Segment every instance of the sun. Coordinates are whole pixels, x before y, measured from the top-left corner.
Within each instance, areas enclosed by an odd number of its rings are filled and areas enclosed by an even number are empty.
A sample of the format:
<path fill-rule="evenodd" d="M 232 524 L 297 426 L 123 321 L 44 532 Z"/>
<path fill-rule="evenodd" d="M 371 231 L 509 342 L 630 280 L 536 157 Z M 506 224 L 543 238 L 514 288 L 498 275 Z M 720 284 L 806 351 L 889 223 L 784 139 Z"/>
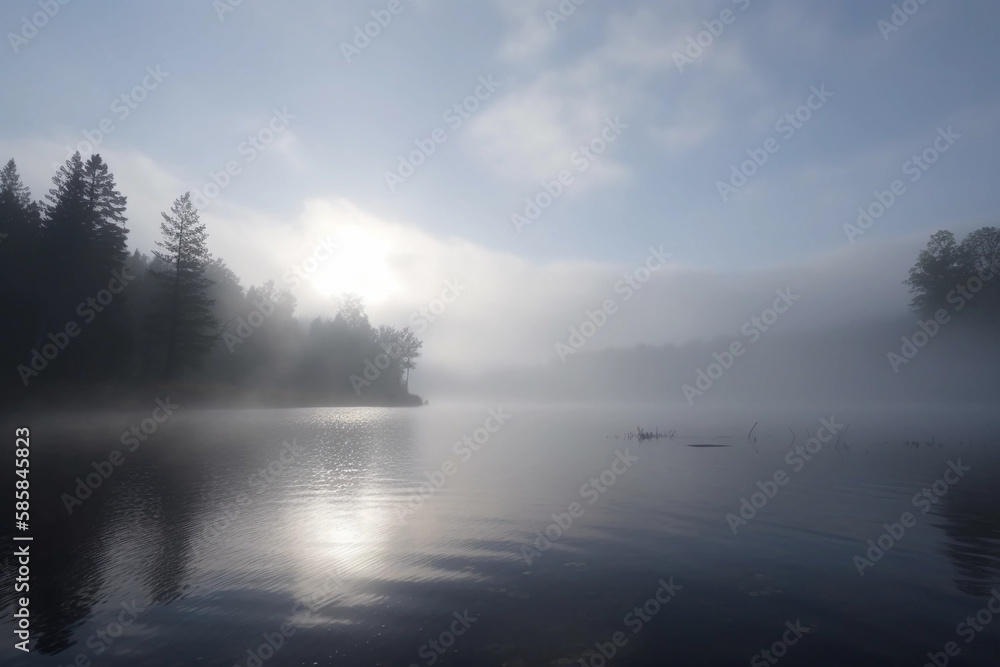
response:
<path fill-rule="evenodd" d="M 393 253 L 392 242 L 374 232 L 352 224 L 340 226 L 333 236 L 338 245 L 331 258 L 319 266 L 315 272 L 307 278 L 314 291 L 328 298 L 335 298 L 344 293 L 353 293 L 361 296 L 366 305 L 376 305 L 387 300 L 400 289 L 400 282 L 392 267 L 390 259 Z"/>

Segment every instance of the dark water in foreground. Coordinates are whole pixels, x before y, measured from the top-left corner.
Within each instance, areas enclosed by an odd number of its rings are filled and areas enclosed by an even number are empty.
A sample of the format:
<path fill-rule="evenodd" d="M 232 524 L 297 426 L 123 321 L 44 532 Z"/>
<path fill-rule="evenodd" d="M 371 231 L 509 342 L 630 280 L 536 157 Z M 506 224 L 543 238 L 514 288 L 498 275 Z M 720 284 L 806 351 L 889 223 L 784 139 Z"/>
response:
<path fill-rule="evenodd" d="M 175 412 L 137 445 L 122 433 L 152 413 L 34 419 L 31 426 L 32 653 L 12 649 L 13 560 L 6 561 L 2 582 L 4 665 L 567 665 L 584 663 L 626 665 L 923 665 L 953 641 L 951 665 L 1000 665 L 1000 614 L 988 609 L 1000 610 L 1000 460 L 995 417 L 988 411 L 798 411 L 766 414 L 685 410 L 503 407 L 502 426 L 489 417 L 500 406 Z M 851 425 L 807 460 L 788 446 L 800 445 L 828 419 Z M 65 503 L 96 464 L 111 475 L 69 514 Z M 673 439 L 638 442 L 620 436 L 636 426 L 677 430 Z M 887 529 L 898 537 L 882 537 L 884 556 L 859 561 Z M 743 523 L 737 522 L 743 497 L 762 506 Z M 428 499 L 417 502 L 413 490 L 422 483 Z M 10 554 L 10 527 L 5 525 L 4 556 Z M 934 499 L 913 499 L 926 487 Z M 756 420 L 755 444 L 745 437 Z"/>

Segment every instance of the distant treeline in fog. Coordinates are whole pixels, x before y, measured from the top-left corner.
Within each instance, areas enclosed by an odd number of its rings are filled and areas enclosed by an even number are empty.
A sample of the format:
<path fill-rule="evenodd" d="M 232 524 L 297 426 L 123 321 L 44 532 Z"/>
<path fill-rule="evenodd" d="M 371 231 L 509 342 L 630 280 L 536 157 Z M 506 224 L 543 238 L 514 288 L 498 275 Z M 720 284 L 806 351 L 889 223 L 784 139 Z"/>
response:
<path fill-rule="evenodd" d="M 839 326 L 792 333 L 783 331 L 780 323 L 766 332 L 734 330 L 729 336 L 677 345 L 642 345 L 620 348 L 584 350 L 533 367 L 512 365 L 474 375 L 428 367 L 422 375 L 421 390 L 458 397 L 489 396 L 508 400 L 662 402 L 698 405 L 817 402 L 847 404 L 866 402 L 931 402 L 990 403 L 1000 399 L 1000 229 L 989 227 L 977 230 L 958 242 L 950 231 L 935 232 L 904 281 L 912 291 L 911 314 L 867 321 L 847 319 Z M 734 343 L 740 343 L 738 357 L 731 354 Z"/>
<path fill-rule="evenodd" d="M 38 396 L 123 396 L 136 387 L 168 387 L 192 397 L 219 399 L 253 398 L 271 404 L 403 404 L 420 402 L 406 390 L 408 370 L 414 368 L 422 343 L 407 329 L 371 325 L 359 298 L 346 294 L 332 320 L 315 319 L 307 327 L 294 318 L 295 296 L 276 288 L 273 281 L 245 288 L 221 258 L 213 257 L 207 249 L 207 231 L 188 195 L 178 198 L 160 224 L 162 237 L 151 256 L 127 250 L 126 199 L 117 189 L 113 175 L 98 154 L 85 160 L 77 152 L 58 170 L 44 202 L 34 202 L 11 159 L 0 173 L 0 357 L 0 389 L 6 402 Z"/>

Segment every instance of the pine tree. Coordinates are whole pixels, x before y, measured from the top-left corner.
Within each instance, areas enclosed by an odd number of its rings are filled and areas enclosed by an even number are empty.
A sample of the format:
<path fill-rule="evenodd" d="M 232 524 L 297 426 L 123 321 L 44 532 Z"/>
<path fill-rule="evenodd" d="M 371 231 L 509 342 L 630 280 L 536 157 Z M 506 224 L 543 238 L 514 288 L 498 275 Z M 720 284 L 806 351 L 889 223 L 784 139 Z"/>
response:
<path fill-rule="evenodd" d="M 36 259 L 37 244 L 41 228 L 41 218 L 39 205 L 31 200 L 30 191 L 22 182 L 15 163 L 11 158 L 0 172 L 0 274 L 5 292 L 10 296 L 24 296 L 26 290 L 31 290 L 33 274 L 32 265 Z"/>
<path fill-rule="evenodd" d="M 47 318 L 54 327 L 56 322 L 69 316 L 74 305 L 85 296 L 91 286 L 91 270 L 90 263 L 92 235 L 84 201 L 85 186 L 82 159 L 78 151 L 59 170 L 53 178 L 54 186 L 46 196 L 45 218 L 41 234 L 42 257 L 46 303 L 48 313 Z"/>
<path fill-rule="evenodd" d="M 213 299 L 207 293 L 213 282 L 206 276 L 206 270 L 212 259 L 206 245 L 207 236 L 206 229 L 192 203 L 188 192 L 174 202 L 170 214 L 164 213 L 161 228 L 164 240 L 156 243 L 163 251 L 154 251 L 154 255 L 164 263 L 166 270 L 154 271 L 163 288 L 161 294 L 162 310 L 155 318 L 165 329 L 165 344 L 164 377 L 168 379 L 182 368 L 197 366 L 205 352 L 209 350 L 216 339 L 217 322 L 212 312 Z"/>
<path fill-rule="evenodd" d="M 22 182 L 14 160 L 10 159 L 0 172 L 0 232 L 8 235 L 17 233 L 23 230 L 32 233 L 37 233 L 40 220 L 40 210 L 37 204 L 31 200 L 30 191 Z"/>
<path fill-rule="evenodd" d="M 38 255 L 41 220 L 39 205 L 31 200 L 30 191 L 21 181 L 15 163 L 12 158 L 0 172 L 0 292 L 0 321 L 4 322 L 0 330 L 0 355 L 4 368 L 11 368 L 23 362 L 27 350 L 31 349 L 42 316 L 41 311 L 42 296 L 39 287 Z M 2 383 L 20 387 L 20 377 L 4 374 Z"/>
<path fill-rule="evenodd" d="M 123 225 L 126 219 L 124 213 L 127 201 L 126 197 L 117 190 L 114 178 L 100 156 L 95 154 L 86 163 L 83 170 L 84 184 L 84 202 L 91 219 L 95 267 L 99 281 L 110 274 L 114 269 L 120 268 L 128 257 L 127 244 L 128 229 Z"/>
<path fill-rule="evenodd" d="M 87 329 L 86 333 L 60 363 L 66 374 L 91 378 L 115 375 L 126 361 L 131 340 L 126 324 L 123 306 L 126 296 L 108 292 L 107 288 L 112 279 L 121 279 L 120 272 L 127 258 L 127 230 L 124 226 L 126 198 L 117 190 L 113 176 L 99 155 L 92 156 L 85 163 L 78 151 L 62 166 L 53 178 L 54 186 L 47 195 L 48 203 L 41 238 L 46 313 L 42 329 L 47 331 L 63 327 L 71 319 Z M 95 306 L 92 301 L 103 296 L 101 302 Z"/>

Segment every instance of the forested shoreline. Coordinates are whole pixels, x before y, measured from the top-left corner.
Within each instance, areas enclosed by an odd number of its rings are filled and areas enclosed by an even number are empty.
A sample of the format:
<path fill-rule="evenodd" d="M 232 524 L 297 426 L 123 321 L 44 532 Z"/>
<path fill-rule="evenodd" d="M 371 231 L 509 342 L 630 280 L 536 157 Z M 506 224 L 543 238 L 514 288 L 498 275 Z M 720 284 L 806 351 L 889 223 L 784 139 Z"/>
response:
<path fill-rule="evenodd" d="M 374 405 L 417 405 L 423 401 L 407 391 L 408 372 L 414 368 L 423 343 L 407 328 L 371 324 L 359 297 L 345 293 L 336 312 L 305 324 L 295 317 L 296 299 L 290 291 L 277 289 L 273 280 L 245 287 L 221 257 L 213 256 L 208 247 L 209 233 L 188 193 L 175 200 L 160 222 L 161 237 L 151 254 L 128 249 L 127 198 L 119 191 L 109 167 L 97 153 L 84 160 L 77 152 L 60 167 L 43 202 L 34 200 L 11 158 L 0 173 L 0 321 L 0 353 L 3 359 L 0 390 L 5 405 L 118 403 L 154 392 L 171 392 L 179 398 L 209 405 L 245 404 L 285 406 Z M 144 220 L 129 224 L 154 224 Z"/>

